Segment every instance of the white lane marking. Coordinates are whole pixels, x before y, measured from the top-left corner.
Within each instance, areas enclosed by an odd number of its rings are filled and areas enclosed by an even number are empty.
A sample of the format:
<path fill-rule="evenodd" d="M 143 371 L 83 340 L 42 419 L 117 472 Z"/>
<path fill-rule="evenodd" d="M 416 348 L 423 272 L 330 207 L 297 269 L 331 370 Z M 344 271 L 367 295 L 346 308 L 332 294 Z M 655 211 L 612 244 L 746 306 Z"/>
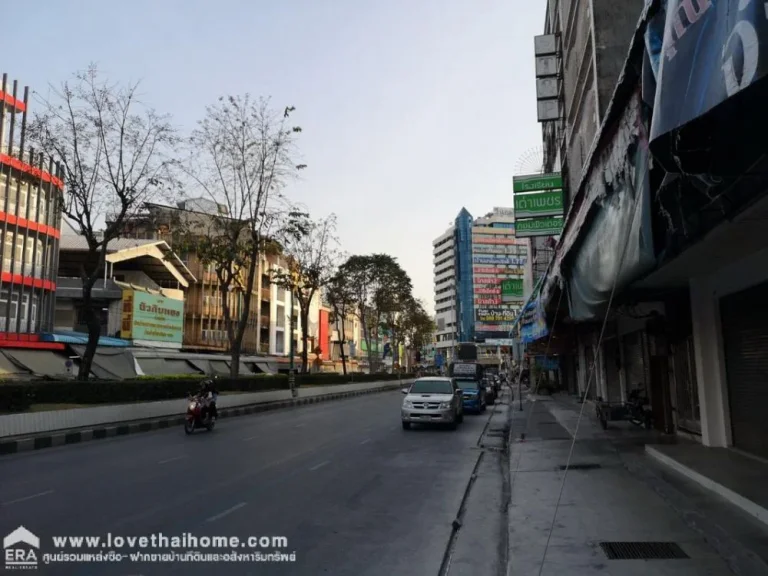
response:
<path fill-rule="evenodd" d="M 207 519 L 206 522 L 213 522 L 222 518 L 226 516 L 247 505 L 247 502 L 241 502 L 222 512 Z"/>
<path fill-rule="evenodd" d="M 261 437 L 261 435 L 253 435 L 255 436 L 251 436 L 244 438 L 243 437 L 243 441 L 248 441 Z"/>
<path fill-rule="evenodd" d="M 161 465 L 182 459 L 186 458 L 187 457 L 182 455 L 182 456 L 173 457 L 168 459 L 162 460 L 157 463 Z"/>
<path fill-rule="evenodd" d="M 363 445 L 368 443 L 372 440 L 369 438 L 367 439 L 366 439 L 361 442 L 360 441 L 360 445 Z"/>
<path fill-rule="evenodd" d="M 46 495 L 52 494 L 55 490 L 49 490 L 43 492 L 24 497 L 8 501 L 2 503 L 3 506 L 7 506 L 13 504 L 22 502 Z"/>
<path fill-rule="evenodd" d="M 322 462 L 309 469 L 311 471 L 315 471 L 324 466 L 330 463 L 330 461 L 326 461 Z"/>
<path fill-rule="evenodd" d="M 294 428 L 301 428 L 305 426 L 307 424 L 297 424 L 299 425 L 295 425 Z"/>

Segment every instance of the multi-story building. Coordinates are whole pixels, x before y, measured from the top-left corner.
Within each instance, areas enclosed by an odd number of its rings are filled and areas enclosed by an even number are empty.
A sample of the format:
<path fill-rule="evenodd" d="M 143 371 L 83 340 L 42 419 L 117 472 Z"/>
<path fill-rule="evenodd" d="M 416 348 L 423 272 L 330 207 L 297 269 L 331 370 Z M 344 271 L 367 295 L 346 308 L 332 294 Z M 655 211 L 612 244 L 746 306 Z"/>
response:
<path fill-rule="evenodd" d="M 553 37 L 557 102 L 558 117 L 542 122 L 543 154 L 542 173 L 561 173 L 563 180 L 563 201 L 566 211 L 580 183 L 582 172 L 608 108 L 617 81 L 627 54 L 630 42 L 644 4 L 643 0 L 616 2 L 612 0 L 548 0 L 543 35 Z M 531 242 L 534 279 L 543 277 L 554 254 L 555 243 L 552 237 L 534 237 Z"/>
<path fill-rule="evenodd" d="M 434 289 L 436 333 L 436 350 L 446 357 L 455 346 L 458 340 L 457 320 L 456 283 L 456 273 L 455 226 L 453 225 L 433 241 Z"/>
<path fill-rule="evenodd" d="M 532 289 L 532 276 L 529 257 L 530 245 L 528 240 L 515 238 L 513 208 L 497 208 L 477 220 L 463 207 L 451 227 L 433 242 L 436 323 L 435 350 L 449 361 L 457 342 L 479 342 L 508 339 L 515 316 Z"/>
<path fill-rule="evenodd" d="M 3 263 L 0 278 L 0 347 L 18 347 L 59 349 L 62 345 L 47 341 L 43 334 L 51 331 L 53 326 L 61 219 L 59 206 L 64 187 L 59 166 L 30 147 L 25 140 L 28 106 L 29 89 L 25 87 L 21 98 L 17 81 L 10 83 L 4 73 L 0 87 L 0 222 L 3 240 L 0 244 L 0 259 Z"/>

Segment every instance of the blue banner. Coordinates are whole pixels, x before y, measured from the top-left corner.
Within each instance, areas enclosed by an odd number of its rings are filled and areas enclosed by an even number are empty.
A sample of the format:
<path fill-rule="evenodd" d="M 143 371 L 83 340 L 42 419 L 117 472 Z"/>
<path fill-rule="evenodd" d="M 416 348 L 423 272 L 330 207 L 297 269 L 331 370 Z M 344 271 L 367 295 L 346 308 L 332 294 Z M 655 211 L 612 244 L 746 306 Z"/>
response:
<path fill-rule="evenodd" d="M 559 362 L 557 358 L 542 355 L 535 357 L 535 365 L 543 369 L 548 370 L 559 370 Z"/>
<path fill-rule="evenodd" d="M 538 296 L 526 306 L 522 313 L 521 327 L 520 332 L 521 338 L 524 343 L 529 343 L 534 342 L 548 335 L 549 334 L 547 325 L 545 312 L 542 304 Z"/>

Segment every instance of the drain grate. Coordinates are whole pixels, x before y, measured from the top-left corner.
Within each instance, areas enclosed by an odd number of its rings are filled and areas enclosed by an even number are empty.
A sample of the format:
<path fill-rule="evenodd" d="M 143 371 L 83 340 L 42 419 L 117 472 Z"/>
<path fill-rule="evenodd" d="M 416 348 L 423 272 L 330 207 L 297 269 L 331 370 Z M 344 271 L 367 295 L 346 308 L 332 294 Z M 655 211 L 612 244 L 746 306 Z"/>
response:
<path fill-rule="evenodd" d="M 561 470 L 590 470 L 603 468 L 600 464 L 588 463 L 577 464 L 564 465 L 560 465 L 559 468 Z"/>
<path fill-rule="evenodd" d="M 690 558 L 677 543 L 669 542 L 600 542 L 599 544 L 608 559 L 615 560 L 634 560 L 677 559 L 686 559 Z"/>

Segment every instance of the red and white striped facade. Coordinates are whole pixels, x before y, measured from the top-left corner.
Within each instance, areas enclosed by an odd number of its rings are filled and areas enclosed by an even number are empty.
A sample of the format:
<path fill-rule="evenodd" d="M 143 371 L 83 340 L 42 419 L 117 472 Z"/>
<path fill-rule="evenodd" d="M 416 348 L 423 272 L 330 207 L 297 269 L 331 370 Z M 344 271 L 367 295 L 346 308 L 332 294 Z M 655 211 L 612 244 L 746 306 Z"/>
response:
<path fill-rule="evenodd" d="M 61 219 L 60 204 L 63 193 L 63 182 L 58 176 L 61 168 L 50 158 L 45 158 L 25 141 L 28 109 L 29 89 L 25 87 L 20 95 L 17 81 L 10 82 L 4 73 L 0 87 L 0 261 L 2 265 L 0 275 L 0 347 L 57 348 L 60 344 L 41 341 L 41 333 L 50 332 L 53 326 Z"/>

